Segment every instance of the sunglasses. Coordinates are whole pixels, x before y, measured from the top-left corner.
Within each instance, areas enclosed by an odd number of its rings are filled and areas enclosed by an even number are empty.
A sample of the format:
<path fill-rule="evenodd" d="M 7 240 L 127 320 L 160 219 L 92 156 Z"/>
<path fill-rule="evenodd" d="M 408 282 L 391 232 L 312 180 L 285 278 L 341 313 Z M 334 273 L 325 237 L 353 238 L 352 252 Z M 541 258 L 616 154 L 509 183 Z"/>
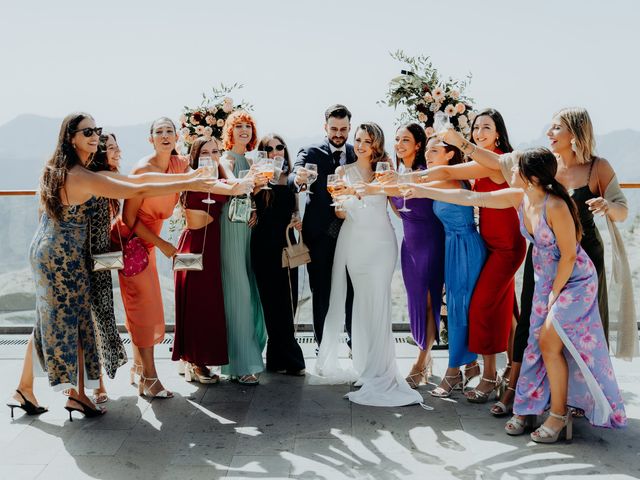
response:
<path fill-rule="evenodd" d="M 284 145 L 280 144 L 274 147 L 270 146 L 265 146 L 264 149 L 265 152 L 270 153 L 274 151 L 274 149 L 279 152 L 284 151 L 285 147 Z"/>
<path fill-rule="evenodd" d="M 103 127 L 95 127 L 93 128 L 87 128 L 75 130 L 71 132 L 72 135 L 79 132 L 82 132 L 85 137 L 89 138 L 93 136 L 95 134 L 99 136 L 102 134 Z"/>

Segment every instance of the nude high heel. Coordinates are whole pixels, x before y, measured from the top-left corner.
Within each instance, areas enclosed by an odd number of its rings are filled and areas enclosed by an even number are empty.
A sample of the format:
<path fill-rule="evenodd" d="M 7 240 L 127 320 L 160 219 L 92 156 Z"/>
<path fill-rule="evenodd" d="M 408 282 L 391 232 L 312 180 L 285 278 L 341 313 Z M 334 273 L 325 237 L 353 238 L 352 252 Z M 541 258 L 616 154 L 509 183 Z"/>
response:
<path fill-rule="evenodd" d="M 572 416 L 569 411 L 564 415 L 559 415 L 549 410 L 549 416 L 560 420 L 563 422 L 563 426 L 559 430 L 555 430 L 543 424 L 530 435 L 532 440 L 537 443 L 553 443 L 557 442 L 561 433 L 565 430 L 565 437 L 566 441 L 572 441 Z"/>

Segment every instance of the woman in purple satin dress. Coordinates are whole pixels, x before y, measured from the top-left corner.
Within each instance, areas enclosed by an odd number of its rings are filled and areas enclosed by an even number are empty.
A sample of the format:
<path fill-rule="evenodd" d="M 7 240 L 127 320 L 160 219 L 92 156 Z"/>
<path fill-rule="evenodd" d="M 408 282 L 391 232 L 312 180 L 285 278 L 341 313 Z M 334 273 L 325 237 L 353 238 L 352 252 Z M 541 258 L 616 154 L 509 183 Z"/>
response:
<path fill-rule="evenodd" d="M 433 201 L 429 199 L 413 199 L 407 201 L 407 207 L 411 212 L 397 212 L 403 205 L 402 197 L 391 197 L 392 206 L 403 222 L 404 237 L 401 249 L 401 261 L 403 277 L 408 298 L 408 306 L 412 336 L 420 350 L 417 358 L 406 380 L 412 388 L 417 388 L 422 381 L 428 381 L 431 362 L 430 351 L 439 331 L 440 315 L 444 277 L 444 231 L 441 222 L 433 213 Z M 397 167 L 402 163 L 406 169 L 419 170 L 426 168 L 425 151 L 427 140 L 423 127 L 416 123 L 410 123 L 400 127 L 396 132 L 395 145 Z"/>

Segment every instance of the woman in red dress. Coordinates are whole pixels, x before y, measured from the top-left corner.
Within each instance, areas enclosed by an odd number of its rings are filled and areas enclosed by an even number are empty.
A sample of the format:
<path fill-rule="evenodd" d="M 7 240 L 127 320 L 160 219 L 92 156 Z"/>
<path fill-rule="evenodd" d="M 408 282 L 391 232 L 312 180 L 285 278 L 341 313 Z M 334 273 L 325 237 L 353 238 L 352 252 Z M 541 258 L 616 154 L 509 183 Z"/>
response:
<path fill-rule="evenodd" d="M 209 204 L 202 202 L 207 198 L 207 194 L 196 192 L 184 192 L 181 196 L 181 203 L 184 209 L 186 228 L 182 233 L 178 243 L 178 253 L 203 253 L 203 270 L 177 270 L 174 275 L 175 283 L 175 332 L 172 359 L 185 361 L 185 379 L 189 381 L 196 380 L 201 383 L 217 383 L 220 379 L 208 367 L 228 364 L 227 336 L 221 274 L 220 239 L 220 215 L 227 196 L 247 194 L 251 187 L 251 182 L 243 182 L 232 185 L 220 182 L 215 187 L 216 194 L 210 197 L 216 202 Z M 192 169 L 198 169 L 198 162 L 201 157 L 211 157 L 217 166 L 223 150 L 219 140 L 200 137 L 193 143 L 190 153 L 190 165 Z M 225 178 L 224 169 L 218 168 L 220 178 Z"/>
<path fill-rule="evenodd" d="M 510 357 L 513 334 L 518 316 L 514 276 L 525 257 L 526 243 L 520 233 L 517 213 L 514 208 L 500 210 L 491 208 L 479 208 L 480 233 L 487 247 L 487 258 L 475 288 L 471 301 L 469 313 L 469 351 L 483 355 L 483 370 L 481 380 L 476 388 L 466 393 L 469 402 L 486 403 L 492 391 L 500 387 L 501 379 L 496 370 L 495 354 L 506 351 Z M 500 113 L 494 109 L 487 109 L 480 112 L 472 121 L 472 142 L 480 147 L 500 153 L 507 153 L 512 151 L 504 121 Z M 474 184 L 474 191 L 487 192 L 508 188 L 507 184 L 501 173 L 481 166 L 474 162 L 451 167 L 438 167 L 422 178 L 428 181 L 443 179 L 477 179 Z"/>

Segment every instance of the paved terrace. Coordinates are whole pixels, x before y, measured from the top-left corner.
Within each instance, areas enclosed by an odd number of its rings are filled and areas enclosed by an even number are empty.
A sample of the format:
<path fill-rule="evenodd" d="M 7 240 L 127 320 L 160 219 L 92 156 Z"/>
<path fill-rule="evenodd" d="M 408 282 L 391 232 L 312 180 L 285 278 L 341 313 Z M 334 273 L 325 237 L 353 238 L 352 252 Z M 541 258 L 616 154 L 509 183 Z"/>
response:
<path fill-rule="evenodd" d="M 501 431 L 505 420 L 490 417 L 487 405 L 472 405 L 457 395 L 447 400 L 433 398 L 427 393 L 433 386 L 419 388 L 432 412 L 419 406 L 396 408 L 377 408 L 354 405 L 342 398 L 349 386 L 308 386 L 306 379 L 263 373 L 259 387 L 246 387 L 227 382 L 209 386 L 186 383 L 171 363 L 167 344 L 158 347 L 159 369 L 166 386 L 175 392 L 176 399 L 150 401 L 137 395 L 136 389 L 128 384 L 128 365 L 121 370 L 115 380 L 107 383 L 111 400 L 107 403 L 108 413 L 101 419 L 84 419 L 78 414 L 69 422 L 63 398 L 46 387 L 44 379 L 37 379 L 36 387 L 42 403 L 51 409 L 39 418 L 27 417 L 17 410 L 14 422 L 5 406 L 0 417 L 0 479 L 210 479 L 214 478 L 393 479 L 495 479 L 580 478 L 614 480 L 640 478 L 640 370 L 637 363 L 613 361 L 631 422 L 627 430 L 618 431 L 591 428 L 584 419 L 576 421 L 572 444 L 534 445 L 527 436 L 509 437 Z M 14 335 L 0 337 L 0 389 L 8 395 L 16 382 L 25 346 L 2 344 L 2 340 L 20 338 Z M 416 348 L 399 341 L 397 350 L 401 371 L 407 371 Z M 436 351 L 435 374 L 442 374 L 446 367 L 446 351 Z M 303 343 L 309 366 L 313 366 L 313 343 Z"/>

